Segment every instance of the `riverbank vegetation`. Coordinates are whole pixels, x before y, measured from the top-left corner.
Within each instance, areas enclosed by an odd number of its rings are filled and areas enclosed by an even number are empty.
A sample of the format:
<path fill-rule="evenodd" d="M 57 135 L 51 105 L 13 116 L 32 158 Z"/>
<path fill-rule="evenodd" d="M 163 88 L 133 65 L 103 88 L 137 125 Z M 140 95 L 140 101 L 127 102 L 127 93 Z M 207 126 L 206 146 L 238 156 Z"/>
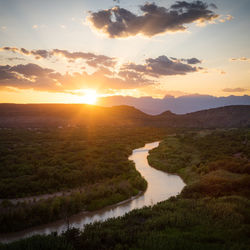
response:
<path fill-rule="evenodd" d="M 128 160 L 128 156 L 132 153 L 132 149 L 142 146 L 147 142 L 158 140 L 165 134 L 165 130 L 149 128 L 85 127 L 81 128 L 33 129 L 16 129 L 0 130 L 0 159 L 1 163 L 0 174 L 0 191 L 2 200 L 0 206 L 0 232 L 3 233 L 21 230 L 25 228 L 50 222 L 59 219 L 65 219 L 69 216 L 84 210 L 91 211 L 116 203 L 129 198 L 146 189 L 147 183 L 136 170 L 133 162 Z M 16 198 L 58 192 L 62 193 L 57 197 L 50 197 L 41 199 L 37 198 L 26 200 L 11 200 L 7 198 Z"/>
<path fill-rule="evenodd" d="M 226 130 L 191 132 L 169 137 L 161 143 L 159 147 L 151 151 L 148 158 L 150 165 L 158 169 L 171 173 L 176 173 L 181 176 L 188 185 L 183 190 L 182 195 L 187 198 L 197 198 L 206 196 L 213 197 L 217 197 L 229 195 L 240 195 L 250 199 L 250 129 L 233 129 Z"/>
<path fill-rule="evenodd" d="M 84 128 L 32 129 L 14 129 L 0 130 L 0 160 L 1 164 L 0 173 L 0 198 L 17 198 L 50 193 L 102 182 L 125 174 L 131 170 L 131 165 L 128 160 L 133 148 L 144 145 L 144 143 L 159 139 L 161 133 L 160 129 L 142 128 L 137 128 L 95 127 L 82 127 Z"/>
<path fill-rule="evenodd" d="M 54 234 L 47 236 L 36 236 L 6 245 L 2 245 L 2 249 L 60 249 L 56 246 L 60 245 L 61 249 L 163 249 L 192 249 L 245 250 L 250 249 L 250 208 L 249 191 L 250 133 L 249 129 L 198 131 L 181 133 L 163 140 L 159 147 L 150 151 L 149 161 L 153 166 L 168 172 L 177 173 L 185 179 L 187 185 L 179 196 L 160 203 L 152 207 L 135 210 L 120 218 L 110 219 L 106 222 L 87 225 L 83 231 L 73 228 L 58 236 Z M 55 244 L 51 243 L 55 238 Z M 179 160 L 177 165 L 175 160 Z"/>

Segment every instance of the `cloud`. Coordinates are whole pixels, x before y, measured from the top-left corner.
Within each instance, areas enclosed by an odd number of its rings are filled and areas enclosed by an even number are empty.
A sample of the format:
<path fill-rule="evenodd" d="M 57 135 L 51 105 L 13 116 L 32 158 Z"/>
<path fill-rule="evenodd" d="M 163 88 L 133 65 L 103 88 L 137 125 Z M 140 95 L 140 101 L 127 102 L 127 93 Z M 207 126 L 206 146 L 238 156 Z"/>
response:
<path fill-rule="evenodd" d="M 34 76 L 39 77 L 47 75 L 53 72 L 54 72 L 54 70 L 46 68 L 43 68 L 36 64 L 30 63 L 25 65 L 21 64 L 14 66 L 13 66 L 8 69 L 9 71 L 18 73 L 24 75 L 25 77 Z"/>
<path fill-rule="evenodd" d="M 199 67 L 200 68 L 190 66 L 196 64 L 200 64 L 202 61 L 196 58 L 182 59 L 178 59 L 170 56 L 170 59 L 166 56 L 161 56 L 153 60 L 152 58 L 146 59 L 146 64 L 142 65 L 137 65 L 133 63 L 123 65 L 122 68 L 121 76 L 132 76 L 131 72 L 123 72 L 129 70 L 132 70 L 138 73 L 145 73 L 152 76 L 159 75 L 172 75 L 185 74 L 185 73 L 197 71 L 203 68 Z M 58 57 L 62 57 L 69 60 L 69 62 L 73 62 L 78 59 L 85 60 L 86 64 L 94 68 L 102 68 L 100 67 L 112 68 L 116 66 L 117 62 L 117 58 L 104 55 L 98 55 L 93 53 L 87 52 L 71 52 L 67 50 L 56 49 L 50 50 L 28 50 L 24 48 L 8 47 L 0 48 L 0 51 L 9 51 L 14 53 L 18 53 L 24 55 L 31 55 L 38 59 L 48 59 L 54 56 Z M 159 72 L 160 69 L 162 73 Z"/>
<path fill-rule="evenodd" d="M 56 92 L 66 92 L 78 89 L 93 88 L 102 89 L 102 91 L 106 91 L 110 89 L 133 89 L 148 86 L 157 85 L 159 80 L 158 78 L 162 76 L 173 75 L 184 75 L 191 72 L 195 72 L 199 70 L 199 68 L 183 63 L 179 60 L 177 61 L 171 60 L 165 56 L 161 56 L 155 59 L 151 58 L 146 59 L 145 64 L 137 64 L 131 63 L 122 65 L 118 71 L 114 71 L 104 66 L 99 66 L 94 73 L 90 74 L 83 68 L 82 72 L 77 72 L 70 74 L 66 72 L 63 74 L 49 68 L 45 68 L 33 63 L 25 64 L 20 64 L 12 66 L 8 65 L 0 65 L 0 87 L 13 87 L 21 89 L 31 88 L 37 90 Z"/>
<path fill-rule="evenodd" d="M 242 57 L 240 58 L 231 58 L 230 61 L 235 62 L 236 61 L 249 62 L 250 62 L 250 58 Z"/>
<path fill-rule="evenodd" d="M 202 61 L 196 58 L 191 58 L 187 59 L 181 58 L 183 59 L 178 59 L 173 57 L 169 57 L 173 60 L 176 61 L 186 62 L 188 64 L 198 64 L 202 63 Z"/>
<path fill-rule="evenodd" d="M 42 67 L 36 64 L 28 63 L 30 64 L 19 64 L 14 66 L 6 65 L 0 65 L 0 87 L 13 87 L 21 89 L 26 89 L 31 88 L 35 90 L 49 91 L 54 92 L 66 92 L 78 89 L 91 88 L 99 88 L 103 90 L 114 89 L 127 89 L 140 87 L 153 84 L 155 82 L 142 78 L 144 77 L 136 78 L 116 75 L 111 71 L 104 67 L 99 68 L 98 70 L 91 74 L 84 71 L 80 72 L 76 72 L 72 74 L 67 73 L 63 74 L 57 72 L 52 69 Z"/>
<path fill-rule="evenodd" d="M 2 47 L 1 49 L 0 47 L 0 51 L 9 51 L 14 53 L 18 53 L 24 55 L 31 55 L 35 57 L 36 59 L 47 58 L 51 56 L 50 52 L 46 50 L 28 50 L 24 48 L 19 48 L 21 49 L 14 47 Z"/>
<path fill-rule="evenodd" d="M 32 88 L 38 90 L 54 91 L 59 89 L 57 86 L 55 76 L 58 74 L 55 74 L 54 70 L 46 68 L 41 67 L 35 64 L 30 63 L 28 64 L 21 64 L 13 66 L 7 65 L 0 65 L 0 87 L 13 87 L 21 89 Z"/>
<path fill-rule="evenodd" d="M 221 16 L 219 20 L 219 22 L 223 23 L 227 21 L 229 21 L 235 18 L 231 15 L 227 15 L 225 16 Z"/>
<path fill-rule="evenodd" d="M 211 21 L 210 22 L 219 17 L 214 11 L 210 10 L 209 7 L 215 9 L 217 5 L 211 4 L 209 5 L 201 1 L 194 1 L 189 3 L 185 1 L 177 1 L 175 4 L 171 5 L 169 9 L 159 6 L 154 3 L 147 3 L 139 7 L 143 15 L 137 15 L 126 9 L 117 6 L 113 8 L 96 12 L 90 12 L 87 18 L 92 27 L 112 38 L 117 38 L 133 36 L 140 34 L 149 37 L 168 32 L 184 31 L 188 28 L 184 25 L 196 22 L 204 24 L 207 21 Z"/>
<path fill-rule="evenodd" d="M 155 59 L 151 58 L 146 59 L 146 63 L 144 64 L 140 64 L 140 65 L 132 63 L 126 64 L 122 67 L 123 71 L 136 72 L 141 74 L 150 76 L 155 77 L 171 75 L 184 75 L 188 73 L 193 72 L 199 71 L 199 69 L 203 69 L 200 67 L 198 68 L 182 62 L 180 61 L 187 61 L 191 60 L 192 64 L 193 63 L 193 59 L 184 59 L 179 60 L 175 58 L 174 59 L 170 59 L 166 56 L 163 55 L 156 58 Z M 198 58 L 197 61 L 199 61 Z"/>
<path fill-rule="evenodd" d="M 182 61 L 184 61 L 185 63 L 185 61 L 189 64 L 198 64 L 202 62 L 198 59 L 196 58 L 191 58 L 189 59 L 182 59 Z"/>
<path fill-rule="evenodd" d="M 15 74 L 14 74 L 10 71 L 9 70 L 11 67 L 8 65 L 4 65 L 6 66 L 0 66 L 0 81 L 9 80 L 15 79 Z"/>
<path fill-rule="evenodd" d="M 103 55 L 95 55 L 97 54 L 86 52 L 88 53 L 82 52 L 70 52 L 66 50 L 63 50 L 55 49 L 50 52 L 51 55 L 58 55 L 71 60 L 81 59 L 86 60 L 86 63 L 90 66 L 94 67 L 102 65 L 104 66 L 111 67 L 115 66 L 116 62 L 116 58 L 110 57 Z"/>
<path fill-rule="evenodd" d="M 7 60 L 12 61 L 25 61 L 25 59 L 24 58 L 16 57 L 10 57 L 6 58 Z"/>
<path fill-rule="evenodd" d="M 86 88 L 101 88 L 103 92 L 112 89 L 134 89 L 148 86 L 159 85 L 159 77 L 173 75 L 184 75 L 188 73 L 196 72 L 202 69 L 201 67 L 196 67 L 196 63 L 202 63 L 199 59 L 193 57 L 186 59 L 180 59 L 163 55 L 156 58 L 147 58 L 144 63 L 138 64 L 131 62 L 120 65 L 116 63 L 119 59 L 103 55 L 98 55 L 88 52 L 71 52 L 67 50 L 56 49 L 50 50 L 28 50 L 24 48 L 8 47 L 2 47 L 0 50 L 7 51 L 24 55 L 31 55 L 38 59 L 42 58 L 49 60 L 53 57 L 60 57 L 65 58 L 69 62 L 81 59 L 86 63 L 82 65 L 77 65 L 80 72 L 68 73 L 59 73 L 52 69 L 42 67 L 37 64 L 32 63 L 26 64 L 20 64 L 12 66 L 6 65 L 0 65 L 0 71 L 1 77 L 0 82 L 0 86 L 4 86 L 20 88 L 32 88 L 36 90 L 40 90 L 64 92 Z M 86 65 L 92 66 L 91 74 L 88 73 L 89 69 Z M 72 63 L 66 66 L 72 66 Z"/>
<path fill-rule="evenodd" d="M 248 89 L 237 87 L 239 88 L 225 88 L 221 91 L 228 92 L 246 92 L 247 90 Z"/>
<path fill-rule="evenodd" d="M 116 58 L 103 55 L 97 55 L 93 53 L 85 52 L 70 52 L 66 50 L 55 49 L 51 50 L 28 50 L 24 48 L 8 47 L 2 47 L 1 49 L 0 47 L 0 51 L 9 51 L 14 53 L 18 53 L 24 55 L 31 55 L 35 57 L 37 59 L 48 59 L 52 57 L 53 56 L 59 56 L 71 60 L 69 61 L 74 61 L 78 59 L 82 59 L 85 60 L 88 65 L 93 67 L 102 66 L 110 67 L 114 67 L 116 63 Z"/>

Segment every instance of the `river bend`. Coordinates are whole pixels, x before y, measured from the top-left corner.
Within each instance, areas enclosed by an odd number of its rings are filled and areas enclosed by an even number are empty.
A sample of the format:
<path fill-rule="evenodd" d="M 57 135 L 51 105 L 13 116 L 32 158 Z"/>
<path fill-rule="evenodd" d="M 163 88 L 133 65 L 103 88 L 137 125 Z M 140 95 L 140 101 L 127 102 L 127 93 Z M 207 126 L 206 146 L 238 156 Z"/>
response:
<path fill-rule="evenodd" d="M 83 212 L 69 218 L 70 227 L 83 228 L 86 224 L 98 221 L 104 221 L 110 218 L 113 218 L 124 215 L 134 209 L 138 209 L 147 206 L 155 205 L 157 203 L 166 200 L 172 196 L 175 196 L 181 192 L 185 184 L 179 176 L 163 172 L 155 169 L 149 166 L 147 159 L 150 150 L 159 146 L 159 142 L 147 143 L 143 148 L 135 149 L 129 159 L 130 160 L 134 161 L 136 168 L 146 180 L 148 184 L 147 190 L 143 193 L 136 196 L 130 199 L 108 207 L 92 212 Z M 67 229 L 67 226 L 64 220 L 60 220 L 55 222 L 31 228 L 20 232 L 1 235 L 0 240 L 2 242 L 10 242 L 21 238 L 25 238 L 37 234 L 48 234 L 57 231 L 59 234 Z"/>

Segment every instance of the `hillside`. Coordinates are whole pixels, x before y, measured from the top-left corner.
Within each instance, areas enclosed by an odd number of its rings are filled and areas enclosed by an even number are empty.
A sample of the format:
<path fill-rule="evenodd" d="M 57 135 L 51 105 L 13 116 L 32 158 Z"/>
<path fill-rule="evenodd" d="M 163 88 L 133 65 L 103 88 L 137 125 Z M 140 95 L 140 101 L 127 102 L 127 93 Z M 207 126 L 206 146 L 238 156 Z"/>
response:
<path fill-rule="evenodd" d="M 107 125 L 112 126 L 117 125 L 132 126 L 147 120 L 151 117 L 150 116 L 130 106 L 118 106 L 110 108 L 80 104 L 0 104 L 0 127 L 31 127 L 64 126 L 93 125 Z"/>
<path fill-rule="evenodd" d="M 250 105 L 239 105 L 237 106 L 228 106 L 217 108 L 199 111 L 182 115 L 176 115 L 168 111 L 156 116 L 158 121 L 161 120 L 166 126 L 175 127 L 188 127 L 207 128 L 211 128 L 224 127 L 228 128 L 233 127 L 250 127 Z"/>
<path fill-rule="evenodd" d="M 159 115 L 154 116 L 146 114 L 136 108 L 129 106 L 123 106 L 105 107 L 77 104 L 0 104 L 0 127 L 38 127 L 61 126 L 97 125 L 100 126 L 144 126 L 167 127 L 192 127 L 203 128 L 226 127 L 250 127 L 250 105 L 228 106 L 206 110 L 190 113 L 183 115 L 179 115 L 166 111 Z"/>

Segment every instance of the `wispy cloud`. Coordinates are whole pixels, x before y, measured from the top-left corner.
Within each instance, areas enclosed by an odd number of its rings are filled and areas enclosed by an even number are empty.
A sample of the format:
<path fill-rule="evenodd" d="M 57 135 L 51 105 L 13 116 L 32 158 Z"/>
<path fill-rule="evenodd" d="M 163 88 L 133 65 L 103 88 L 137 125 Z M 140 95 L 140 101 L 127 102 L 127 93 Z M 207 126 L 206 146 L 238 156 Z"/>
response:
<path fill-rule="evenodd" d="M 233 93 L 240 92 L 246 92 L 247 90 L 247 89 L 239 87 L 235 88 L 225 88 L 221 91 L 225 92 L 229 92 Z"/>
<path fill-rule="evenodd" d="M 25 58 L 17 57 L 10 57 L 6 58 L 8 61 L 25 61 Z"/>
<path fill-rule="evenodd" d="M 221 16 L 220 15 L 219 22 L 223 23 L 227 21 L 229 21 L 235 18 L 233 16 L 228 14 L 229 15 Z"/>
<path fill-rule="evenodd" d="M 237 61 L 246 62 L 250 62 L 250 58 L 245 57 L 241 57 L 239 58 L 232 58 L 229 60 L 233 62 Z"/>

